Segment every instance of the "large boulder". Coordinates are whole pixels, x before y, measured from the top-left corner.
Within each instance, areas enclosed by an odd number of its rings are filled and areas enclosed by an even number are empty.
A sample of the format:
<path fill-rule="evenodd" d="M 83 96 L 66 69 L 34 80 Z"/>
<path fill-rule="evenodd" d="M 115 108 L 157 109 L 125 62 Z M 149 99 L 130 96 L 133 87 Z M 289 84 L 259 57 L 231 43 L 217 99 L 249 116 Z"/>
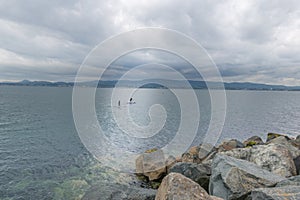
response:
<path fill-rule="evenodd" d="M 254 146 L 251 150 L 251 156 L 250 161 L 262 167 L 262 168 L 270 171 L 281 176 L 286 177 L 294 176 L 298 173 L 296 173 L 296 168 L 294 163 L 293 158 L 290 152 L 285 146 L 281 145 L 273 144 L 268 144 L 270 145 L 258 146 Z"/>
<path fill-rule="evenodd" d="M 297 147 L 293 145 L 293 140 L 289 140 L 285 137 L 284 136 L 280 136 L 278 137 L 277 137 L 273 139 L 268 142 L 270 144 L 279 144 L 284 146 L 291 152 L 293 159 L 294 159 L 299 156 L 300 156 L 300 149 Z"/>
<path fill-rule="evenodd" d="M 107 200 L 105 199 L 114 200 L 129 200 L 127 199 L 134 200 L 155 200 L 156 190 L 150 189 L 146 189 L 134 186 L 129 186 L 116 183 L 101 183 L 101 184 L 94 186 L 86 192 L 82 199 L 83 200 Z"/>
<path fill-rule="evenodd" d="M 247 147 L 253 146 L 256 145 L 260 145 L 264 144 L 263 140 L 259 137 L 257 136 L 253 136 L 249 138 L 243 142 L 244 146 Z"/>
<path fill-rule="evenodd" d="M 213 200 L 213 199 L 200 185 L 188 178 L 178 173 L 170 173 L 163 179 L 161 184 L 156 195 L 156 196 L 155 200 L 207 200 Z"/>
<path fill-rule="evenodd" d="M 172 166 L 168 172 L 170 173 L 174 172 L 175 173 L 179 173 L 189 178 L 197 183 L 203 188 L 207 191 L 208 191 L 209 181 L 211 173 L 211 171 L 210 166 L 202 164 L 190 163 L 178 163 L 173 166 Z"/>
<path fill-rule="evenodd" d="M 280 181 L 280 182 L 276 184 L 276 187 L 291 186 L 300 186 L 300 176 L 293 176 L 295 177 L 291 177 L 282 181 Z"/>
<path fill-rule="evenodd" d="M 154 151 L 148 151 L 145 153 L 137 157 L 136 162 L 136 174 L 141 175 L 148 177 L 150 181 L 159 179 L 160 178 L 164 175 L 166 174 L 168 168 L 172 166 L 172 165 L 176 163 L 176 159 L 174 157 L 170 156 L 166 159 L 165 156 L 162 150 L 156 150 Z"/>
<path fill-rule="evenodd" d="M 296 169 L 293 158 L 289 150 L 285 146 L 278 144 L 269 144 L 267 145 L 258 145 L 251 148 L 246 148 L 234 149 L 230 151 L 220 153 L 223 154 L 240 159 L 246 160 L 254 163 L 262 168 L 272 172 L 281 176 L 288 177 L 297 175 Z"/>
<path fill-rule="evenodd" d="M 251 196 L 252 200 L 296 200 L 300 199 L 300 186 L 288 186 L 284 187 L 268 188 L 262 188 L 256 189 L 251 192 Z"/>
<path fill-rule="evenodd" d="M 279 182 L 286 179 L 282 177 L 261 168 L 255 164 L 244 160 L 238 159 L 225 155 L 217 154 L 213 161 L 212 166 L 212 174 L 210 178 L 209 190 L 209 194 L 226 199 L 241 199 L 247 197 L 252 190 L 256 188 L 276 186 L 274 185 Z"/>

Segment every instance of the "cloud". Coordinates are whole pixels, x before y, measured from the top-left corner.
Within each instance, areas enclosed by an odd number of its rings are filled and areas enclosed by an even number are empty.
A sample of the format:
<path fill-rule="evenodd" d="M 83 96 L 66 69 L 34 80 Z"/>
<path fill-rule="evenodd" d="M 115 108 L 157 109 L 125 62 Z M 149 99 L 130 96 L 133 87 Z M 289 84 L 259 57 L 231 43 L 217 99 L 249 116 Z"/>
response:
<path fill-rule="evenodd" d="M 300 84 L 299 68 L 300 64 L 300 3 L 296 0 L 281 1 L 277 0 L 271 2 L 255 0 L 251 1 L 226 0 L 221 2 L 216 0 L 204 1 L 193 0 L 189 1 L 171 0 L 160 1 L 132 0 L 130 2 L 123 0 L 100 1 L 96 0 L 79 0 L 51 1 L 31 0 L 25 1 L 12 0 L 0 2 L 0 80 L 16 80 L 28 78 L 36 80 L 73 80 L 78 68 L 85 57 L 93 47 L 110 36 L 129 30 L 148 26 L 170 28 L 181 32 L 193 38 L 206 49 L 219 68 L 225 81 L 252 81 L 293 85 Z M 140 51 L 118 60 L 115 65 L 127 70 L 140 63 L 147 62 L 175 65 L 180 72 L 193 79 L 197 77 L 192 69 L 182 59 L 157 51 Z M 117 77 L 122 70 L 115 70 L 111 69 L 109 73 L 112 78 Z M 91 66 L 91 75 L 93 70 Z"/>

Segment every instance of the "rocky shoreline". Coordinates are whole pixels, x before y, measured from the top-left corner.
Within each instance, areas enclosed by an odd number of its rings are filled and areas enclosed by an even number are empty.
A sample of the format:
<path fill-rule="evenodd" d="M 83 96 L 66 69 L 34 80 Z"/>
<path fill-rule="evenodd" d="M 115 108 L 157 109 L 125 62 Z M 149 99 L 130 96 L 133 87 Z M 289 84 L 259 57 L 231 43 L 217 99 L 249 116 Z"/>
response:
<path fill-rule="evenodd" d="M 204 199 L 211 200 L 215 199 L 242 200 L 261 200 L 265 199 L 272 200 L 293 200 L 300 199 L 300 135 L 296 138 L 291 138 L 283 134 L 269 133 L 265 143 L 259 136 L 254 136 L 243 142 L 234 139 L 224 142 L 216 147 L 209 144 L 202 144 L 198 146 L 191 147 L 189 151 L 176 158 L 171 156 L 164 155 L 162 150 L 154 149 L 150 150 L 139 156 L 136 160 L 136 175 L 144 182 L 136 193 L 129 196 L 125 194 L 117 199 L 148 200 L 152 199 L 159 200 L 169 200 L 178 199 L 199 200 Z M 149 187 L 153 189 L 146 189 L 141 187 Z"/>

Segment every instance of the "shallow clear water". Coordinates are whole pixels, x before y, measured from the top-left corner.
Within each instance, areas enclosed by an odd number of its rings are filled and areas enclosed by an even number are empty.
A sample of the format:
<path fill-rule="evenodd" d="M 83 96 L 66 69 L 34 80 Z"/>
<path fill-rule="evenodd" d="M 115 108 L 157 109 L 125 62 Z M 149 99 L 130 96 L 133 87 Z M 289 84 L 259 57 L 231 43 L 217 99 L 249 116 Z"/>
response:
<path fill-rule="evenodd" d="M 81 195 L 92 185 L 102 181 L 127 181 L 126 176 L 122 177 L 102 166 L 91 156 L 80 141 L 74 125 L 72 114 L 72 88 L 26 87 L 0 87 L 0 199 L 73 199 Z M 242 140 L 253 135 L 257 135 L 265 138 L 267 132 L 279 132 L 295 136 L 300 133 L 300 92 L 254 91 L 227 91 L 227 114 L 224 128 L 220 140 L 227 138 L 236 138 Z M 153 147 L 161 147 L 168 143 L 175 135 L 180 121 L 180 109 L 178 100 L 170 91 L 162 89 L 142 89 L 134 95 L 135 104 L 129 108 L 134 122 L 140 125 L 147 125 L 150 120 L 148 113 L 149 107 L 154 104 L 159 104 L 163 105 L 168 116 L 163 129 L 156 135 L 147 140 L 131 137 L 121 131 L 113 120 L 112 109 L 127 109 L 126 99 L 121 99 L 121 108 L 117 107 L 117 103 L 111 108 L 110 94 L 112 89 L 97 89 L 96 102 L 96 109 L 99 122 L 109 140 L 125 151 L 140 152 Z M 210 117 L 210 100 L 206 90 L 196 90 L 201 111 L 198 134 L 193 143 L 199 143 L 203 135 L 207 130 Z M 120 93 L 123 91 L 127 89 L 120 89 Z"/>

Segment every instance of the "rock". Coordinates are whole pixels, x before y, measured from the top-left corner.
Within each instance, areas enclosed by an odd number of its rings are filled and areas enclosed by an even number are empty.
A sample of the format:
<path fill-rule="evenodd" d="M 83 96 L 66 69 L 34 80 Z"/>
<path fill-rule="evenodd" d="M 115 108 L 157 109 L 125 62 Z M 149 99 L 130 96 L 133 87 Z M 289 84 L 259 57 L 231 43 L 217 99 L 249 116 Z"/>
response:
<path fill-rule="evenodd" d="M 202 160 L 206 158 L 211 152 L 215 150 L 214 146 L 213 145 L 208 143 L 203 143 L 205 144 L 201 144 L 199 147 L 198 154 L 199 159 Z"/>
<path fill-rule="evenodd" d="M 101 183 L 100 185 L 94 186 L 87 192 L 85 194 L 82 199 L 83 200 L 102 200 L 106 199 L 113 200 L 153 200 L 155 199 L 156 191 L 156 190 L 140 188 L 141 187 L 130 187 L 126 185 L 122 185 L 117 183 L 114 184 L 110 183 Z"/>
<path fill-rule="evenodd" d="M 276 144 L 271 144 L 269 145 L 261 146 L 258 148 L 252 148 L 251 153 L 252 151 L 252 156 L 250 160 L 250 161 L 255 163 L 263 168 L 282 176 L 287 177 L 293 176 L 296 175 L 296 171 L 295 164 L 294 164 L 292 156 L 289 150 L 284 146 Z"/>
<path fill-rule="evenodd" d="M 298 147 L 300 144 L 300 135 L 298 135 L 295 140 L 294 140 Z"/>
<path fill-rule="evenodd" d="M 176 162 L 182 162 L 182 157 L 181 156 L 177 156 L 176 158 Z"/>
<path fill-rule="evenodd" d="M 192 155 L 197 155 L 199 152 L 199 148 L 200 150 L 199 146 L 194 146 L 189 149 L 189 153 Z"/>
<path fill-rule="evenodd" d="M 167 172 L 170 173 L 179 173 L 189 178 L 197 183 L 203 188 L 207 191 L 208 191 L 209 181 L 211 173 L 211 171 L 210 166 L 202 164 L 190 163 L 177 163 Z"/>
<path fill-rule="evenodd" d="M 199 185 L 190 179 L 178 173 L 169 173 L 163 180 L 157 192 L 155 200 L 208 200 L 213 200 L 207 192 Z"/>
<path fill-rule="evenodd" d="M 266 187 L 270 187 L 283 180 L 284 178 L 261 168 L 253 163 L 243 160 L 220 154 L 217 154 L 213 161 L 212 166 L 212 174 L 210 178 L 209 190 L 209 194 L 226 199 L 233 199 L 246 198 L 253 189 L 257 188 Z"/>
<path fill-rule="evenodd" d="M 219 197 L 213 196 L 209 196 L 213 199 L 211 200 L 224 200 L 224 199 Z"/>
<path fill-rule="evenodd" d="M 84 195 L 88 188 L 90 187 L 86 181 L 78 179 L 79 180 L 74 179 L 76 180 L 67 180 L 65 181 L 57 187 L 56 186 L 53 190 L 54 194 L 53 198 L 56 199 L 81 199 Z"/>
<path fill-rule="evenodd" d="M 135 162 L 136 166 L 136 174 L 141 175 L 143 175 L 144 172 L 143 167 L 144 169 L 143 164 L 144 155 L 139 155 L 136 160 Z"/>
<path fill-rule="evenodd" d="M 291 177 L 282 181 L 280 181 L 280 182 L 276 184 L 276 187 L 292 186 L 300 186 L 300 176 L 293 176 L 295 177 Z"/>
<path fill-rule="evenodd" d="M 170 155 L 166 160 L 165 164 L 166 162 L 166 171 L 168 171 L 173 165 L 177 163 L 177 161 L 175 157 Z"/>
<path fill-rule="evenodd" d="M 199 159 L 197 154 L 185 153 L 183 154 L 182 155 L 182 162 L 198 163 L 200 163 L 200 159 Z"/>
<path fill-rule="evenodd" d="M 214 158 L 217 153 L 216 149 L 215 151 L 214 149 L 205 159 L 201 161 L 201 163 L 207 165 L 211 166 L 213 158 Z"/>
<path fill-rule="evenodd" d="M 285 137 L 284 136 L 281 136 L 277 137 L 269 141 L 268 144 L 272 143 L 273 144 L 279 144 L 285 146 L 291 153 L 293 157 L 293 159 L 294 159 L 299 156 L 300 156 L 300 149 L 299 149 L 292 144 L 292 141 L 294 140 L 289 140 Z"/>
<path fill-rule="evenodd" d="M 287 137 L 288 140 L 288 137 L 282 134 L 274 133 L 268 133 L 266 142 L 272 141 L 271 140 L 276 138 L 279 137 L 284 136 L 282 137 Z"/>
<path fill-rule="evenodd" d="M 257 136 L 253 136 L 249 138 L 243 142 L 244 146 L 247 147 L 253 146 L 256 145 L 260 145 L 264 144 L 263 140 L 259 137 Z"/>
<path fill-rule="evenodd" d="M 252 148 L 240 148 L 238 149 L 233 149 L 229 151 L 224 152 L 220 152 L 220 154 L 222 154 L 233 157 L 239 159 L 250 161 L 251 161 L 252 152 Z"/>
<path fill-rule="evenodd" d="M 289 150 L 284 146 L 276 144 L 268 144 L 270 145 L 258 146 L 254 146 L 251 150 L 251 155 L 250 161 L 262 167 L 262 168 L 270 171 L 281 176 L 286 177 L 294 176 L 298 173 L 296 173 L 296 168 L 291 154 Z"/>
<path fill-rule="evenodd" d="M 295 142 L 299 143 L 300 145 L 300 135 L 298 135 L 295 140 Z"/>
<path fill-rule="evenodd" d="M 232 139 L 228 141 L 224 141 L 218 148 L 218 150 L 219 152 L 231 150 L 237 148 L 244 148 L 244 144 L 241 142 L 235 139 Z"/>
<path fill-rule="evenodd" d="M 158 151 L 158 149 L 156 148 L 151 148 L 153 149 L 149 149 L 144 152 L 146 153 L 152 153 Z"/>
<path fill-rule="evenodd" d="M 285 187 L 267 188 L 261 188 L 253 190 L 251 193 L 252 200 L 296 200 L 300 199 L 300 186 L 287 186 Z"/>
<path fill-rule="evenodd" d="M 297 157 L 293 159 L 296 169 L 297 175 L 300 175 L 300 156 L 297 156 Z"/>
<path fill-rule="evenodd" d="M 165 158 L 164 154 L 162 150 L 156 150 L 158 151 L 153 151 L 149 153 L 145 153 L 139 156 L 136 160 L 136 173 L 138 174 L 142 174 L 148 177 L 150 181 L 155 180 L 161 178 L 165 173 L 166 175 L 167 165 L 170 165 Z"/>
<path fill-rule="evenodd" d="M 258 145 L 251 148 L 246 148 L 234 149 L 230 151 L 220 153 L 239 159 L 247 160 L 254 163 L 264 169 L 284 177 L 288 177 L 296 175 L 296 168 L 291 154 L 289 150 L 285 146 L 277 144 L 270 144 L 266 145 Z"/>

